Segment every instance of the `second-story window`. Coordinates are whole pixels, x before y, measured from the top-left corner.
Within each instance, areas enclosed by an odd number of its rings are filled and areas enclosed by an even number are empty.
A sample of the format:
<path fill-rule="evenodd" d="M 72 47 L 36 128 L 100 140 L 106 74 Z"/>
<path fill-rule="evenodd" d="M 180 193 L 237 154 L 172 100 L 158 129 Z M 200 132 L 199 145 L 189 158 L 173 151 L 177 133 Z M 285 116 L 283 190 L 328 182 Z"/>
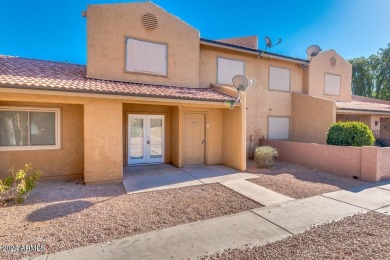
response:
<path fill-rule="evenodd" d="M 217 83 L 219 84 L 223 84 L 232 85 L 232 79 L 234 76 L 239 74 L 244 75 L 245 71 L 245 63 L 242 61 L 223 58 L 217 58 Z"/>
<path fill-rule="evenodd" d="M 329 95 L 333 95 L 338 96 L 340 95 L 341 87 L 341 78 L 339 75 L 335 75 L 326 73 L 324 75 L 324 83 L 325 87 L 324 90 L 324 94 Z"/>
<path fill-rule="evenodd" d="M 156 75 L 167 76 L 167 45 L 162 43 L 158 43 L 139 40 L 138 39 L 126 38 L 126 71 L 128 72 L 141 73 L 152 74 Z"/>
<path fill-rule="evenodd" d="M 289 92 L 290 90 L 290 70 L 288 69 L 281 68 L 270 66 L 269 69 L 269 90 L 273 90 L 280 91 Z"/>

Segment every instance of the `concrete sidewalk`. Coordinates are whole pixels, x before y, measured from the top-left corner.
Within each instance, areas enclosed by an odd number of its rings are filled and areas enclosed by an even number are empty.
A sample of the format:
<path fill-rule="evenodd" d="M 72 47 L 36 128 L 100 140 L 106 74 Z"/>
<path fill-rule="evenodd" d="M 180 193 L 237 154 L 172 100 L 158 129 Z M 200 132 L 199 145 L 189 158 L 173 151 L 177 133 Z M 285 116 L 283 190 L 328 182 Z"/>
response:
<path fill-rule="evenodd" d="M 354 189 L 350 191 L 339 191 L 303 199 L 289 201 L 235 214 L 154 231 L 117 240 L 111 242 L 82 247 L 71 250 L 36 258 L 37 259 L 145 259 L 194 259 L 200 256 L 212 254 L 231 248 L 241 248 L 245 246 L 257 246 L 282 239 L 295 234 L 303 232 L 316 225 L 339 220 L 344 217 L 373 210 L 379 212 L 386 211 L 390 206 L 390 191 L 387 186 L 383 187 L 374 187 Z"/>

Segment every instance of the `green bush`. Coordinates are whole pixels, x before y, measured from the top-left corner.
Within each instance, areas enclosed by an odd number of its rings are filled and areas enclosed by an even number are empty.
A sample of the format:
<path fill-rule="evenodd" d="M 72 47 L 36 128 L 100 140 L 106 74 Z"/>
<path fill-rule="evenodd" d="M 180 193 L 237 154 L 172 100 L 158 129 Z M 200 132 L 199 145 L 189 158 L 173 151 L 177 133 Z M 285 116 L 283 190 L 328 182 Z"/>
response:
<path fill-rule="evenodd" d="M 367 125 L 361 122 L 337 122 L 332 125 L 329 129 L 327 134 L 327 138 L 326 142 L 330 145 L 351 146 L 359 146 L 357 147 L 366 146 L 371 146 L 375 143 L 375 139 L 372 132 Z"/>
<path fill-rule="evenodd" d="M 10 176 L 0 180 L 0 204 L 5 205 L 9 202 L 14 202 L 18 204 L 23 203 L 26 197 L 28 192 L 32 190 L 35 186 L 37 181 L 43 172 L 37 170 L 31 177 L 27 177 L 28 173 L 32 168 L 32 164 L 25 164 L 25 166 L 21 169 L 16 172 L 14 166 L 9 170 Z"/>
<path fill-rule="evenodd" d="M 278 152 L 275 148 L 268 146 L 257 146 L 254 153 L 254 160 L 256 163 L 258 167 L 266 167 L 268 168 L 273 166 L 275 162 L 275 158 L 278 156 Z"/>

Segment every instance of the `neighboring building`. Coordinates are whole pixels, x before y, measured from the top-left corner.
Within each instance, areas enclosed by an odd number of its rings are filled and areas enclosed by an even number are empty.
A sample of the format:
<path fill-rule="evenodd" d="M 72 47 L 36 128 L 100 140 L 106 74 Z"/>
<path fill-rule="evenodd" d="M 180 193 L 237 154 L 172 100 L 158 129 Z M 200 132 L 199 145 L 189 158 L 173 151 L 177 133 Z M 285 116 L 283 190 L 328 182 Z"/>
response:
<path fill-rule="evenodd" d="M 11 165 L 20 166 L 27 162 L 32 162 L 36 168 L 42 169 L 45 176 L 83 176 L 86 183 L 122 180 L 123 167 L 135 164 L 170 163 L 178 167 L 197 164 L 223 164 L 243 171 L 246 167 L 246 158 L 258 142 L 258 138 L 283 139 L 304 142 L 324 142 L 328 127 L 337 119 L 346 119 L 346 115 L 359 115 L 359 120 L 368 120 L 370 126 L 378 128 L 377 119 L 390 113 L 379 109 L 375 109 L 356 112 L 357 101 L 351 100 L 351 65 L 332 50 L 319 53 L 311 61 L 260 51 L 256 36 L 215 41 L 201 38 L 197 30 L 150 2 L 136 3 L 89 6 L 87 12 L 87 66 L 4 56 L 0 56 L 0 176 L 4 176 Z M 230 106 L 237 97 L 237 91 L 231 87 L 231 78 L 237 74 L 243 74 L 256 81 L 254 85 L 241 95 L 241 101 L 233 110 Z"/>

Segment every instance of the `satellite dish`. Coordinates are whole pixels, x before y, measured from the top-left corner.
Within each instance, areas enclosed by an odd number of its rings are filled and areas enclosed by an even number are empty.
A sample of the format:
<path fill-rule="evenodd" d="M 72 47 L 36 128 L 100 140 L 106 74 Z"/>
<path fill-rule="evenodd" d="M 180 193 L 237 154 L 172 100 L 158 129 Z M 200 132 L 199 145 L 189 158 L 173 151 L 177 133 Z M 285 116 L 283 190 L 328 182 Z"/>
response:
<path fill-rule="evenodd" d="M 265 39 L 266 44 L 266 48 L 271 48 L 272 46 L 272 42 L 270 38 L 271 37 L 266 36 Z"/>
<path fill-rule="evenodd" d="M 310 61 L 311 59 L 311 58 L 315 56 L 323 50 L 317 45 L 312 45 L 307 48 L 306 52 L 309 58 Z"/>
<path fill-rule="evenodd" d="M 265 39 L 266 45 L 266 49 L 269 48 L 271 48 L 281 43 L 282 41 L 282 39 L 278 39 L 277 43 L 273 45 L 272 46 L 272 42 L 270 38 L 271 37 L 266 36 Z"/>
<path fill-rule="evenodd" d="M 273 45 L 272 46 L 272 42 L 270 38 L 271 37 L 266 36 L 265 39 L 266 46 L 265 49 L 258 55 L 260 56 L 268 49 L 269 49 L 281 43 L 282 41 L 282 39 L 278 39 L 277 43 Z"/>
<path fill-rule="evenodd" d="M 253 81 L 251 81 L 244 75 L 235 75 L 232 79 L 233 85 L 236 87 L 237 91 L 244 91 L 252 85 L 253 85 Z"/>

